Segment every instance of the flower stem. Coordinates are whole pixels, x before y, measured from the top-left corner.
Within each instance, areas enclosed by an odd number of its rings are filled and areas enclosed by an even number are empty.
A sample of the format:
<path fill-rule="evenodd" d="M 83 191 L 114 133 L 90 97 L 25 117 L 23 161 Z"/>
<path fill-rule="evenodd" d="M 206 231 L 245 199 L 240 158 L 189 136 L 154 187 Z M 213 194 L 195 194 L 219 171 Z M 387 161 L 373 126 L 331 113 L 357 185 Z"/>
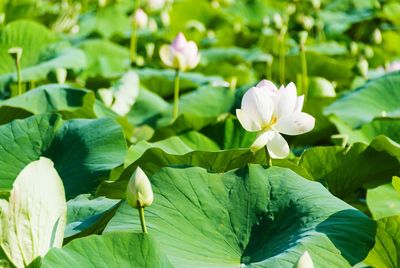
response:
<path fill-rule="evenodd" d="M 307 98 L 308 88 L 308 82 L 307 65 L 306 54 L 304 45 L 301 45 L 300 48 L 300 52 L 302 71 L 302 92 L 304 96 L 304 100 L 305 102 Z"/>
<path fill-rule="evenodd" d="M 15 59 L 15 64 L 17 72 L 18 89 L 18 95 L 21 95 L 22 93 L 22 85 L 21 72 L 20 63 L 18 59 Z"/>
<path fill-rule="evenodd" d="M 136 60 L 137 48 L 137 28 L 135 20 L 133 20 L 132 25 L 132 29 L 130 43 L 130 58 L 131 64 L 135 64 Z"/>
<path fill-rule="evenodd" d="M 285 30 L 281 30 L 281 32 L 278 37 L 279 43 L 279 66 L 280 82 L 281 84 L 285 84 Z"/>
<path fill-rule="evenodd" d="M 268 166 L 271 167 L 272 167 L 272 158 L 271 158 L 267 148 L 267 146 L 265 146 L 266 161 Z"/>
<path fill-rule="evenodd" d="M 132 29 L 130 43 L 130 58 L 131 64 L 135 64 L 136 63 L 137 53 L 137 24 L 135 18 L 135 13 L 140 7 L 140 1 L 138 0 L 136 1 L 136 5 L 133 11 L 132 16 Z"/>
<path fill-rule="evenodd" d="M 144 207 L 141 206 L 138 208 L 139 212 L 140 218 L 142 230 L 143 233 L 147 233 L 147 229 L 145 221 L 144 212 Z"/>
<path fill-rule="evenodd" d="M 272 62 L 268 62 L 267 60 L 266 65 L 266 79 L 268 80 L 272 80 Z"/>
<path fill-rule="evenodd" d="M 174 88 L 174 102 L 173 113 L 173 117 L 174 121 L 178 116 L 179 110 L 179 96 L 180 78 L 180 73 L 179 69 L 176 69 L 175 77 Z"/>

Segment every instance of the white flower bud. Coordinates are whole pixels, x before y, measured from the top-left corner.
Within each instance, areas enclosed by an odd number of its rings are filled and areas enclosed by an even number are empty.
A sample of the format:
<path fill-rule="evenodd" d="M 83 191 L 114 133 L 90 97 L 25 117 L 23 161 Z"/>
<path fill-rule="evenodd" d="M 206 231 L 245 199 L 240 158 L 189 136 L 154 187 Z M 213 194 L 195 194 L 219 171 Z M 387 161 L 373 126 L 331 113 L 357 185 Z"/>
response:
<path fill-rule="evenodd" d="M 369 65 L 367 60 L 363 57 L 362 56 L 357 64 L 357 67 L 359 72 L 363 77 L 367 77 L 368 73 Z"/>
<path fill-rule="evenodd" d="M 147 26 L 148 21 L 148 17 L 146 13 L 141 9 L 137 9 L 134 15 L 134 19 L 137 27 L 139 28 L 143 28 Z"/>
<path fill-rule="evenodd" d="M 380 45 L 382 42 L 382 34 L 380 30 L 378 29 L 380 28 L 376 28 L 373 33 L 373 41 L 375 44 Z"/>
<path fill-rule="evenodd" d="M 192 41 L 187 41 L 183 33 L 179 33 L 172 43 L 171 45 L 163 45 L 160 50 L 160 57 L 164 64 L 171 68 L 178 69 L 183 71 L 188 70 L 195 68 L 198 64 L 200 60 L 200 56 L 197 45 Z"/>
<path fill-rule="evenodd" d="M 9 49 L 8 52 L 13 59 L 18 62 L 20 62 L 22 56 L 23 50 L 21 47 L 13 47 Z"/>
<path fill-rule="evenodd" d="M 129 181 L 127 186 L 126 193 L 127 203 L 131 206 L 135 208 L 145 207 L 151 205 L 153 201 L 153 193 L 151 185 L 149 179 L 140 167 L 137 168 L 131 177 Z"/>
<path fill-rule="evenodd" d="M 277 29 L 281 29 L 283 25 L 283 21 L 282 16 L 278 13 L 274 13 L 273 16 L 272 21 L 273 19 L 274 24 Z"/>
<path fill-rule="evenodd" d="M 56 67 L 55 72 L 57 83 L 62 84 L 64 84 L 66 80 L 67 76 L 67 70 L 64 68 L 57 68 Z"/>
<path fill-rule="evenodd" d="M 314 265 L 311 257 L 307 250 L 305 251 L 303 255 L 299 258 L 298 262 L 297 262 L 295 267 L 298 268 L 314 268 Z"/>

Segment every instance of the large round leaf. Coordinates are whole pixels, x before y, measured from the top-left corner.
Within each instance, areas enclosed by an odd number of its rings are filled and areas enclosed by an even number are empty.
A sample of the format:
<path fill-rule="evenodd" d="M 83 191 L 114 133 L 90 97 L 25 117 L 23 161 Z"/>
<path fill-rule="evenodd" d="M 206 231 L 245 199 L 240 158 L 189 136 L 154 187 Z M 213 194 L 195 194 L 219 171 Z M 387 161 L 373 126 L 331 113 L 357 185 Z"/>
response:
<path fill-rule="evenodd" d="M 151 236 L 147 235 L 123 232 L 98 236 L 93 236 L 73 241 L 64 248 L 60 250 L 54 249 L 48 253 L 42 263 L 42 268 L 51 268 L 56 267 L 60 268 L 81 267 L 105 268 L 110 267 L 153 267 L 168 268 L 172 266 L 168 260 L 158 248 L 156 242 Z"/>
<path fill-rule="evenodd" d="M 216 87 L 201 87 L 196 90 L 182 96 L 179 101 L 179 110 L 180 116 L 174 120 L 172 119 L 173 109 L 172 105 L 162 112 L 162 116 L 156 123 L 156 131 L 152 139 L 154 140 L 158 140 L 189 130 L 198 130 L 212 123 L 215 123 L 223 119 L 232 108 L 235 100 L 235 91 L 226 88 Z"/>
<path fill-rule="evenodd" d="M 314 262 L 317 267 L 347 267 L 360 261 L 367 255 L 374 243 L 375 225 L 366 216 L 330 194 L 321 184 L 303 179 L 290 170 L 276 167 L 265 169 L 258 164 L 221 174 L 208 173 L 204 168 L 165 168 L 151 177 L 155 198 L 153 204 L 145 210 L 146 219 L 149 232 L 155 239 L 161 250 L 175 267 L 237 267 L 241 264 L 262 267 L 292 267 L 306 249 L 310 253 Z M 141 231 L 138 211 L 124 203 L 106 228 L 104 232 L 127 231 Z"/>
<path fill-rule="evenodd" d="M 22 81 L 36 81 L 45 80 L 49 72 L 57 68 L 67 68 L 76 71 L 82 69 L 86 66 L 86 59 L 84 54 L 80 49 L 72 48 L 65 44 L 59 44 L 58 46 L 54 44 L 57 40 L 57 36 L 43 25 L 33 21 L 23 20 L 20 20 L 9 23 L 0 33 L 0 85 L 4 85 L 11 81 L 17 81 L 15 65 L 11 56 L 6 51 L 12 47 L 21 47 L 23 51 L 21 59 L 21 77 Z"/>
<path fill-rule="evenodd" d="M 352 127 L 357 127 L 363 124 L 372 121 L 375 117 L 386 116 L 400 116 L 400 110 L 399 106 L 400 98 L 400 91 L 398 90 L 400 83 L 400 73 L 397 72 L 370 81 L 363 86 L 349 93 L 332 104 L 325 109 L 325 114 L 334 114 Z"/>
<path fill-rule="evenodd" d="M 125 168 L 121 174 L 119 180 L 112 182 L 106 181 L 101 184 L 96 192 L 98 196 L 104 195 L 111 198 L 123 198 L 125 194 L 126 185 L 132 173 L 139 165 L 147 174 L 153 174 L 163 167 L 170 166 L 196 166 L 204 168 L 211 172 L 223 172 L 245 166 L 249 163 L 261 163 L 265 162 L 265 152 L 261 150 L 254 154 L 248 148 L 223 150 L 219 150 L 218 146 L 211 140 L 204 136 L 196 132 L 187 132 L 187 133 L 169 138 L 158 142 L 151 143 L 144 141 L 138 143 L 130 147 L 126 156 L 124 163 Z"/>
<path fill-rule="evenodd" d="M 364 188 L 372 188 L 390 182 L 392 176 L 398 174 L 400 170 L 399 161 L 394 157 L 394 153 L 387 152 L 393 148 L 382 142 L 385 142 L 377 138 L 369 146 L 362 143 L 356 143 L 348 148 L 337 146 L 314 147 L 306 150 L 302 155 L 299 162 L 300 166 L 309 172 L 309 173 L 314 180 L 323 182 L 334 195 L 349 202 L 353 202 L 358 197 L 357 192 Z"/>
<path fill-rule="evenodd" d="M 88 119 L 78 119 L 63 122 L 59 115 L 39 115 L 20 120 L 16 120 L 0 127 L 0 149 L 0 189 L 9 190 L 18 173 L 30 162 L 36 160 L 41 156 L 45 156 L 53 160 L 54 164 L 64 183 L 67 198 L 93 190 L 103 177 L 107 176 L 109 171 L 123 162 L 126 150 L 125 140 L 121 129 L 117 123 L 108 118 L 92 120 Z"/>
<path fill-rule="evenodd" d="M 138 69 L 136 70 L 140 78 L 141 83 L 145 86 L 151 91 L 163 97 L 173 97 L 174 86 L 175 72 L 174 70 L 164 69 L 161 70 L 157 69 L 145 68 L 143 69 Z M 181 93 L 189 90 L 208 85 L 213 84 L 223 84 L 224 82 L 222 78 L 217 76 L 206 76 L 200 73 L 188 72 L 182 72 L 180 75 L 180 91 Z"/>
<path fill-rule="evenodd" d="M 377 221 L 377 226 L 376 243 L 375 245 L 364 262 L 369 265 L 373 267 L 392 268 L 396 268 L 400 266 L 400 216 L 392 216 L 390 217 L 383 218 Z"/>
<path fill-rule="evenodd" d="M 52 84 L 50 85 L 44 85 L 29 91 L 19 96 L 0 102 L 0 124 L 5 123 L 17 118 L 23 118 L 33 114 L 39 114 L 59 112 L 65 119 L 76 118 L 92 118 L 96 117 L 93 110 L 95 99 L 93 92 L 85 89 L 76 89 L 64 85 Z"/>
<path fill-rule="evenodd" d="M 392 184 L 387 184 L 379 186 L 373 189 L 369 189 L 367 192 L 367 201 L 368 207 L 372 214 L 374 219 L 379 219 L 391 216 L 400 215 L 400 193 L 396 191 Z"/>

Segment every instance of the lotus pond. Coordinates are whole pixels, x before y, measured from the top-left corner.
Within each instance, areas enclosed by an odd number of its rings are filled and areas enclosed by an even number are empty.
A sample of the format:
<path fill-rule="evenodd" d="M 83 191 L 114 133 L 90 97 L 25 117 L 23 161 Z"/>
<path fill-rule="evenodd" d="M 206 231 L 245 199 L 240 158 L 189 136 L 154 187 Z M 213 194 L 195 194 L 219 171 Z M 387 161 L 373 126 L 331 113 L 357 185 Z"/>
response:
<path fill-rule="evenodd" d="M 349 267 L 400 268 L 400 2 L 396 0 L 185 0 L 0 0 L 0 267 L 65 268 L 149 267 L 154 268 L 253 267 L 290 268 Z"/>

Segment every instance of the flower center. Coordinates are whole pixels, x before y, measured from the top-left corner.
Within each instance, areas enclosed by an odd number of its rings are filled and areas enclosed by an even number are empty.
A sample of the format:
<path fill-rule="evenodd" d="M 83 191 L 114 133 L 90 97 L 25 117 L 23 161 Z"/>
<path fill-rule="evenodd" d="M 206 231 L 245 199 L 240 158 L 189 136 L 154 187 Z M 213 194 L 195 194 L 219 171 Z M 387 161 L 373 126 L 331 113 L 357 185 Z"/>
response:
<path fill-rule="evenodd" d="M 275 124 L 277 120 L 278 119 L 274 116 L 272 116 L 271 120 L 266 124 L 262 125 L 262 130 L 265 130 L 263 131 L 271 129 L 271 126 Z"/>

